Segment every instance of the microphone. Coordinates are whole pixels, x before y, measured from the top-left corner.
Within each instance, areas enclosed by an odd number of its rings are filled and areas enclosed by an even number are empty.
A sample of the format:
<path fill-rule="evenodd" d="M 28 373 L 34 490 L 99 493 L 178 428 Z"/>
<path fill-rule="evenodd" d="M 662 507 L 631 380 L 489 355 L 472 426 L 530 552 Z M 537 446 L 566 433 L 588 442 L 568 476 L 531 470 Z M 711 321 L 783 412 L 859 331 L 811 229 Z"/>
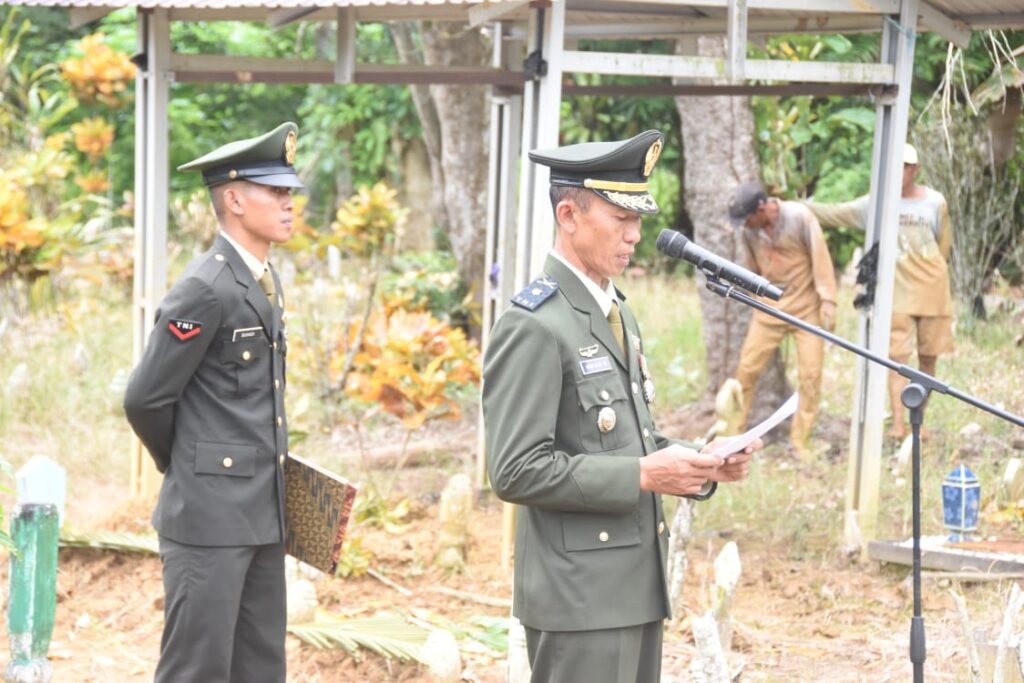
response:
<path fill-rule="evenodd" d="M 695 244 L 679 232 L 671 229 L 663 229 L 656 240 L 656 248 L 665 255 L 690 262 L 703 272 L 710 278 L 718 278 L 725 280 L 757 295 L 777 301 L 782 297 L 783 291 L 764 278 L 709 251 Z"/>

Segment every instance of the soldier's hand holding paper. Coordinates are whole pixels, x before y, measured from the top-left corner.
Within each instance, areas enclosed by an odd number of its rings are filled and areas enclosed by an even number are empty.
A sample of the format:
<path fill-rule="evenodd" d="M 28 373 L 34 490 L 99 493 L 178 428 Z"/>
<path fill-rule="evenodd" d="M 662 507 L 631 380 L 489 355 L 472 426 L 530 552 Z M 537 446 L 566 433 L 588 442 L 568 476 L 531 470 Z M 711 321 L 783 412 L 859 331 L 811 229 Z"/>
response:
<path fill-rule="evenodd" d="M 692 495 L 701 493 L 722 463 L 721 459 L 711 455 L 703 454 L 678 444 L 672 444 L 640 459 L 640 486 L 641 490 L 674 495 Z"/>
<path fill-rule="evenodd" d="M 711 477 L 711 481 L 724 482 L 730 482 L 742 480 L 748 476 L 750 464 L 754 452 L 763 448 L 763 442 L 760 438 L 756 438 L 744 447 L 741 451 L 728 456 L 721 460 L 719 466 Z M 714 440 L 703 449 L 701 453 L 713 452 L 724 439 L 719 438 Z"/>

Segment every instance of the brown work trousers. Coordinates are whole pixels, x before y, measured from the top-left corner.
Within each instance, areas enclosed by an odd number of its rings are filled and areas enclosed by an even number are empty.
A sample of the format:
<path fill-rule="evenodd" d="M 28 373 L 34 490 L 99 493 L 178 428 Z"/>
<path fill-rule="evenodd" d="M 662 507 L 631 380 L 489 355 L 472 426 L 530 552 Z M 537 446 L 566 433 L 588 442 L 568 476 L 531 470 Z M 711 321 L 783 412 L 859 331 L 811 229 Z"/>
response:
<path fill-rule="evenodd" d="M 800 398 L 798 410 L 791 423 L 791 442 L 795 448 L 806 448 L 818 411 L 822 374 L 824 343 L 823 339 L 765 314 L 756 311 L 752 316 L 741 354 L 735 377 L 743 387 L 743 422 L 744 426 L 753 401 L 754 390 L 760 374 L 785 335 L 793 334 L 796 346 Z M 815 326 L 819 325 L 819 312 L 799 316 L 806 322 Z"/>

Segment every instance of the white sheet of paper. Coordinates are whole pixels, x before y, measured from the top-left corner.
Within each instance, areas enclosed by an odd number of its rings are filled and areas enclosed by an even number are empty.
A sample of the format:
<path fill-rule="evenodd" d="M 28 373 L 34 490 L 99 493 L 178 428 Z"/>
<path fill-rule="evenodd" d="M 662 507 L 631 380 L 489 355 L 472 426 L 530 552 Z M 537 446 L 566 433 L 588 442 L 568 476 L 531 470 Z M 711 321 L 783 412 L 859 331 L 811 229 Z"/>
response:
<path fill-rule="evenodd" d="M 754 440 L 762 436 L 796 412 L 799 401 L 799 396 L 798 392 L 792 395 L 767 419 L 742 434 L 730 437 L 715 445 L 713 449 L 706 452 L 707 454 L 724 459 L 728 456 L 741 451 Z"/>

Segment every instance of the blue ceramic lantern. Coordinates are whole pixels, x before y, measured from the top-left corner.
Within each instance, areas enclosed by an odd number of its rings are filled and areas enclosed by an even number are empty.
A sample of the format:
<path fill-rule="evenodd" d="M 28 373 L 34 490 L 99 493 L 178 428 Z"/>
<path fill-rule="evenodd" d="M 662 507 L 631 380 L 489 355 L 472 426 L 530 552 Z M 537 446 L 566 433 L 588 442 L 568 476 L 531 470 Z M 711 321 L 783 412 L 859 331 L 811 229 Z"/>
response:
<path fill-rule="evenodd" d="M 942 488 L 944 525 L 950 532 L 949 540 L 956 542 L 970 539 L 969 532 L 977 531 L 980 500 L 980 485 L 978 479 L 966 466 L 961 464 L 944 479 Z"/>

